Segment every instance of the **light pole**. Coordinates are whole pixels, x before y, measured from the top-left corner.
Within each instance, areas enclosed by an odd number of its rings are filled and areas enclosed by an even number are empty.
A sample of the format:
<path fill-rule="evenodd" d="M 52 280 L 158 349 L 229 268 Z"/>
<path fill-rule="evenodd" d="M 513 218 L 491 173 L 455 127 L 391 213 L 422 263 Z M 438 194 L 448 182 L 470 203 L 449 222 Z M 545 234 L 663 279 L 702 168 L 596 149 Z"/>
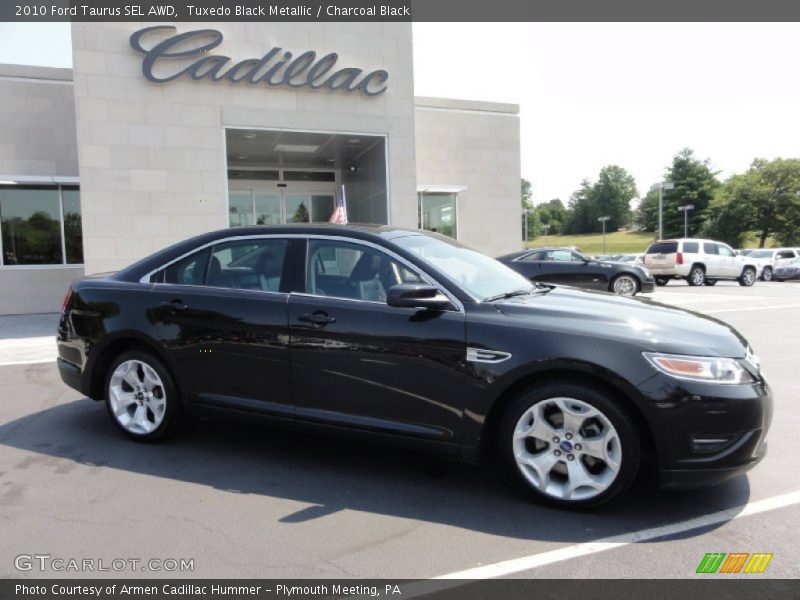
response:
<path fill-rule="evenodd" d="M 545 239 L 544 240 L 544 244 L 547 245 L 547 237 L 549 230 L 551 226 L 550 224 L 543 224 L 542 227 L 544 231 L 544 235 Z"/>
<path fill-rule="evenodd" d="M 658 190 L 659 194 L 658 230 L 658 239 L 663 239 L 663 190 L 670 190 L 674 189 L 674 183 L 670 182 L 661 182 L 655 184 L 651 187 L 651 191 Z"/>
<path fill-rule="evenodd" d="M 688 211 L 694 209 L 694 205 L 690 204 L 685 205 L 679 206 L 678 210 L 684 213 L 684 238 L 688 238 Z"/>
<path fill-rule="evenodd" d="M 606 222 L 611 218 L 608 216 L 602 216 L 597 219 L 598 221 L 602 222 L 603 238 L 603 254 L 606 254 Z"/>

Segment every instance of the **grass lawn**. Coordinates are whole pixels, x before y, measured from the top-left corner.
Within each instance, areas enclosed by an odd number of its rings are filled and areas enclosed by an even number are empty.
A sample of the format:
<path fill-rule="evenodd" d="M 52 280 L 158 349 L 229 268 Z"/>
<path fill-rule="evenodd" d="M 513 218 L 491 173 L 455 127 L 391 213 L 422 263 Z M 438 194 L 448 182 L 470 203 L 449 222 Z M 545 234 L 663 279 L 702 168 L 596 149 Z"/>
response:
<path fill-rule="evenodd" d="M 580 235 L 557 235 L 541 236 L 530 241 L 525 244 L 529 247 L 552 246 L 575 246 L 584 253 L 592 255 L 603 254 L 603 234 L 582 234 Z M 643 253 L 656 236 L 654 232 L 640 232 L 619 231 L 606 234 L 606 249 L 605 254 L 624 254 Z M 745 238 L 744 248 L 758 248 L 758 234 L 752 233 Z M 768 237 L 765 247 L 769 248 L 774 246 L 773 240 Z"/>

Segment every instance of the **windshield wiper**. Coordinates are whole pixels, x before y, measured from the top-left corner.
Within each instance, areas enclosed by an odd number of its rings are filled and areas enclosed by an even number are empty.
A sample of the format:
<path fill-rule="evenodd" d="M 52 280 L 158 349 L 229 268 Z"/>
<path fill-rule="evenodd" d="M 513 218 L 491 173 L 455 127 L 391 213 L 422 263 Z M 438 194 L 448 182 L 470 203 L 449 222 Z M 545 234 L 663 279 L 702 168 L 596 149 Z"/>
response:
<path fill-rule="evenodd" d="M 492 302 L 517 296 L 527 295 L 533 293 L 534 288 L 527 288 L 525 289 L 520 289 L 502 293 L 487 297 L 483 299 L 483 302 Z"/>

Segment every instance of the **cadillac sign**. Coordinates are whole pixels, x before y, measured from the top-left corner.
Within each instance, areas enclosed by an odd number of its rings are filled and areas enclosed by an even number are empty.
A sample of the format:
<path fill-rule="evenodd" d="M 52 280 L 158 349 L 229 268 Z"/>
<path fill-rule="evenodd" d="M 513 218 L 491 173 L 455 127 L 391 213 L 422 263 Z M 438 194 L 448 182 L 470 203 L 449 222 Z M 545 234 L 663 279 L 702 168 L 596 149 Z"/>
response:
<path fill-rule="evenodd" d="M 318 59 L 316 52 L 308 51 L 296 56 L 275 46 L 260 58 L 250 58 L 235 62 L 227 56 L 210 53 L 223 42 L 223 35 L 219 30 L 205 29 L 176 34 L 174 26 L 156 26 L 138 30 L 130 36 L 130 46 L 143 55 L 142 72 L 147 79 L 156 83 L 164 83 L 186 76 L 194 80 L 226 81 L 231 83 L 264 84 L 274 87 L 325 89 L 332 91 L 359 92 L 367 96 L 376 96 L 386 92 L 389 75 L 386 70 L 377 70 L 365 73 L 362 69 L 348 67 L 336 69 L 339 54 L 329 53 Z M 146 48 L 142 41 L 149 42 Z M 171 34 L 164 39 L 164 33 Z"/>

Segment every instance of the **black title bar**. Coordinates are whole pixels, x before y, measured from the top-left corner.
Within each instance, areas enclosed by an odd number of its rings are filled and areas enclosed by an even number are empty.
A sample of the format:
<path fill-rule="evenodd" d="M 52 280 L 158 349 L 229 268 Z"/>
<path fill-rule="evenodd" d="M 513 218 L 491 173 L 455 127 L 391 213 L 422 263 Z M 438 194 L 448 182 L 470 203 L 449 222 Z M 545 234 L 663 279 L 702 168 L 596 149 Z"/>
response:
<path fill-rule="evenodd" d="M 177 2 L 164 2 L 111 0 L 0 0 L 0 21 L 40 22 L 55 21 L 133 21 L 156 22 L 193 21 L 285 21 L 289 22 L 362 21 L 481 22 L 515 22 L 624 21 L 743 22 L 800 21 L 800 3 L 780 0 L 672 0 L 659 2 L 638 0 L 377 0 L 373 2 L 369 0 L 184 0 Z"/>

